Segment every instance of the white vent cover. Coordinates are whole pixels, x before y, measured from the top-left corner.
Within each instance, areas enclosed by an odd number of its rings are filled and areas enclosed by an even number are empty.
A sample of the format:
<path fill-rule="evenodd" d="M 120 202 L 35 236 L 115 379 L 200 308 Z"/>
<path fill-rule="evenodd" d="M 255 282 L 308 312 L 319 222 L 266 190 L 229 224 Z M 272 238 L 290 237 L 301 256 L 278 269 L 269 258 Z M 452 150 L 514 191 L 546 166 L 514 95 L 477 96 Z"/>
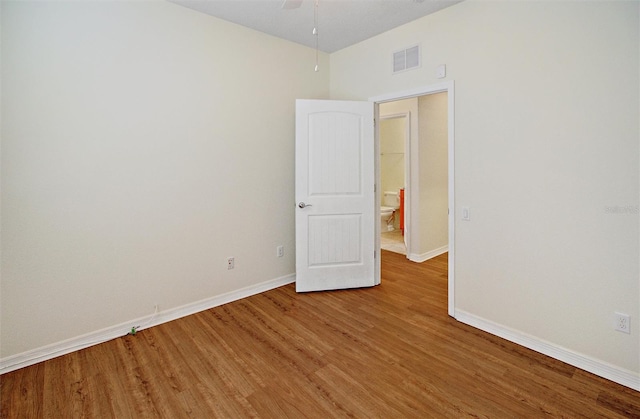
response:
<path fill-rule="evenodd" d="M 420 65 L 420 49 L 419 45 L 416 45 L 403 50 L 397 51 L 393 53 L 393 74 L 400 72 L 419 67 Z"/>

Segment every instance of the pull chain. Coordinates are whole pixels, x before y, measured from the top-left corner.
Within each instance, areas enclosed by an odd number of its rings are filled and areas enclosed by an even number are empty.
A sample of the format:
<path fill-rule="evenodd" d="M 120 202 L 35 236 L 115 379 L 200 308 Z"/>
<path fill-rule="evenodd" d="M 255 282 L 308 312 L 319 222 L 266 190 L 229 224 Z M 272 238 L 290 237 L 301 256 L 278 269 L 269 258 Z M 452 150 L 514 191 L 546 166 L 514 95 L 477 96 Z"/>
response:
<path fill-rule="evenodd" d="M 318 56 L 319 58 L 318 45 L 318 6 L 319 0 L 314 0 L 314 25 L 312 33 L 315 37 L 315 58 L 316 60 L 315 67 L 314 71 L 317 72 L 319 71 L 319 66 L 318 62 L 319 62 Z"/>

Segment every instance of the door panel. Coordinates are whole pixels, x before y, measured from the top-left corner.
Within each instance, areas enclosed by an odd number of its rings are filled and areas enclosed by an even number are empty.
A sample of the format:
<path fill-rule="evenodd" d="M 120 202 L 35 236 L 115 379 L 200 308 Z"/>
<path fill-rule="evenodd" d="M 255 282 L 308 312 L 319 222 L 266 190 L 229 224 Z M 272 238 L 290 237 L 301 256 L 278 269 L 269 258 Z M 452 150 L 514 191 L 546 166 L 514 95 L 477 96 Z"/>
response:
<path fill-rule="evenodd" d="M 309 267 L 316 267 L 324 265 L 332 265 L 362 263 L 361 254 L 361 250 L 359 245 L 362 238 L 362 217 L 358 214 L 341 214 L 337 215 L 310 215 L 308 219 L 309 248 L 308 249 L 309 258 L 308 263 Z"/>
<path fill-rule="evenodd" d="M 374 266 L 375 226 L 374 155 L 373 104 L 368 102 L 297 100 L 296 108 L 296 288 L 298 292 L 372 286 L 376 284 Z"/>

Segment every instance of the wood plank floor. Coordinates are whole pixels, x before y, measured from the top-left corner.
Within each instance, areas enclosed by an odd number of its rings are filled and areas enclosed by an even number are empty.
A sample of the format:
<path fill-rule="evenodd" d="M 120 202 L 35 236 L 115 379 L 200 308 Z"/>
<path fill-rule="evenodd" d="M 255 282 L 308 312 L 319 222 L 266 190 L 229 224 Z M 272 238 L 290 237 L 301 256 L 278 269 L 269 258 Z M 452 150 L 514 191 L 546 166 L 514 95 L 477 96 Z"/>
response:
<path fill-rule="evenodd" d="M 533 418 L 537 417 L 598 418 L 640 417 L 640 393 L 459 323 L 447 316 L 447 264 L 446 254 L 421 264 L 409 262 L 401 255 L 383 251 L 383 285 L 369 289 L 296 294 L 293 284 L 216 308 L 3 375 L 0 380 L 2 418 L 246 418 L 451 418 L 470 417 L 503 418 Z"/>

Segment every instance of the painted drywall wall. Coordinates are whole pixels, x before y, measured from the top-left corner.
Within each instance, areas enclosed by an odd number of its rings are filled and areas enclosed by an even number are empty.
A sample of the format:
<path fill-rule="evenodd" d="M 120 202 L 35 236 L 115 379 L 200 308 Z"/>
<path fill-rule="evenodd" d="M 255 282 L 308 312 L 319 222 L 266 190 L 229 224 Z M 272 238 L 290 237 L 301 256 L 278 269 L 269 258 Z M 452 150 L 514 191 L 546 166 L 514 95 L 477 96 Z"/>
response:
<path fill-rule="evenodd" d="M 2 17 L 2 209 L 1 358 L 10 356 L 152 314 L 157 302 L 160 312 L 294 273 L 294 115 L 296 98 L 328 98 L 329 89 L 328 56 L 320 53 L 320 73 L 313 72 L 316 51 L 207 16 L 167 2 L 2 2 Z M 227 270 L 226 257 L 235 256 L 235 270 Z M 276 245 L 285 246 L 285 257 L 276 258 Z"/>
<path fill-rule="evenodd" d="M 619 311 L 639 320 L 638 216 L 639 188 L 639 2 L 464 2 L 331 55 L 331 94 L 334 99 L 365 99 L 435 84 L 435 66 L 446 63 L 448 80 L 455 80 L 455 309 L 538 340 L 637 375 L 640 370 L 640 321 L 631 321 L 631 335 L 613 331 L 613 313 Z M 422 48 L 422 67 L 393 76 L 390 71 L 391 52 L 419 42 Z M 461 222 L 460 207 L 471 207 L 471 221 Z"/>
<path fill-rule="evenodd" d="M 417 253 L 422 254 L 430 254 L 448 246 L 448 114 L 448 92 L 442 92 L 418 97 L 419 119 L 418 117 L 420 139 L 419 152 L 419 176 L 420 180 L 419 199 L 421 219 L 420 246 Z"/>
<path fill-rule="evenodd" d="M 382 191 L 398 192 L 399 189 L 404 187 L 405 167 L 404 161 L 405 157 L 406 118 L 402 117 L 393 117 L 391 118 L 381 118 L 380 125 L 380 150 L 381 154 L 380 161 L 381 179 Z"/>

